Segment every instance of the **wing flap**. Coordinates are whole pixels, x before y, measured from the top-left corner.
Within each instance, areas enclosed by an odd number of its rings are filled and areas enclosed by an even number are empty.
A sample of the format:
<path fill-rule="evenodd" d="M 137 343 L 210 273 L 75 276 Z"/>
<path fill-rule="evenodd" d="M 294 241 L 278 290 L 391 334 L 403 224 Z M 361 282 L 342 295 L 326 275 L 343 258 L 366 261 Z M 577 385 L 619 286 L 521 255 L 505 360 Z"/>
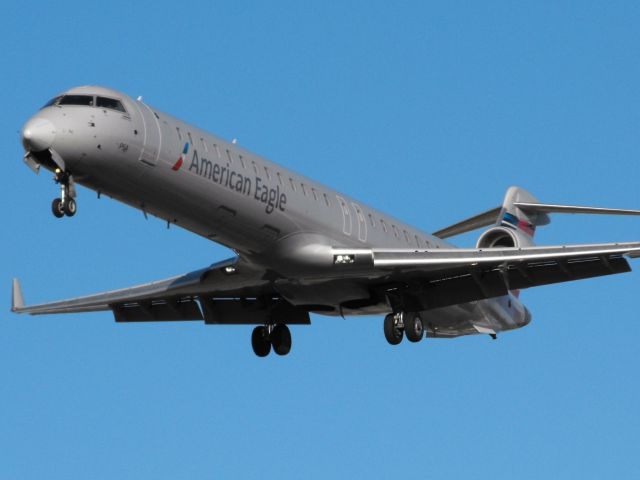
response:
<path fill-rule="evenodd" d="M 419 297 L 424 298 L 424 309 L 436 308 L 506 295 L 510 290 L 517 290 L 546 285 L 626 272 L 631 271 L 628 262 L 622 257 L 603 259 L 598 258 L 582 261 L 560 263 L 556 261 L 540 262 L 533 262 L 524 266 L 511 266 L 505 271 L 499 268 L 457 269 L 438 276 L 415 277 L 416 282 L 412 287 Z"/>
<path fill-rule="evenodd" d="M 133 304 L 115 305 L 112 308 L 116 322 L 145 322 L 168 321 L 202 321 L 203 317 L 196 301 L 192 299 L 180 299 L 172 301 L 160 300 L 150 302 L 142 302 Z"/>

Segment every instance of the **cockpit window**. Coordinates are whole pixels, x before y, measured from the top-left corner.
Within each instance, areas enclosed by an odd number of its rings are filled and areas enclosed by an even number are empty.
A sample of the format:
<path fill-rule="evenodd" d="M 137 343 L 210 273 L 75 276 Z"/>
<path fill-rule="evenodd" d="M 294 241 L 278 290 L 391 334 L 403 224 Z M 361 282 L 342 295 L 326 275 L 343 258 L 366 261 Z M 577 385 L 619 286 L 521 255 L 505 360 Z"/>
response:
<path fill-rule="evenodd" d="M 60 100 L 61 96 L 56 96 L 58 97 L 55 97 L 46 103 L 41 109 L 47 108 L 48 107 L 54 105 Z"/>
<path fill-rule="evenodd" d="M 115 110 L 126 113 L 125 109 L 121 102 L 121 101 L 114 99 L 103 97 L 98 96 L 96 103 L 97 107 L 107 108 Z"/>
<path fill-rule="evenodd" d="M 94 97 L 86 95 L 64 95 L 60 100 L 58 104 L 61 105 L 73 105 L 90 106 L 94 106 Z"/>

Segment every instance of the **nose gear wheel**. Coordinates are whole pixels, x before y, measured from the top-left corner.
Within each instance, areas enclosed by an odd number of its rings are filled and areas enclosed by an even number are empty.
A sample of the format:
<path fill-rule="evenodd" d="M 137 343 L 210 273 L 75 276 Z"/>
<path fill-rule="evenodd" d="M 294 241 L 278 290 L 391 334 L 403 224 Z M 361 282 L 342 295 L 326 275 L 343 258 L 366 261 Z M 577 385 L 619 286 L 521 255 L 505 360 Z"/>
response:
<path fill-rule="evenodd" d="M 60 185 L 61 193 L 61 197 L 53 200 L 51 206 L 53 215 L 58 218 L 65 216 L 71 217 L 75 215 L 77 211 L 77 205 L 74 198 L 76 196 L 74 183 L 71 174 L 56 168 L 54 177 L 54 181 Z"/>

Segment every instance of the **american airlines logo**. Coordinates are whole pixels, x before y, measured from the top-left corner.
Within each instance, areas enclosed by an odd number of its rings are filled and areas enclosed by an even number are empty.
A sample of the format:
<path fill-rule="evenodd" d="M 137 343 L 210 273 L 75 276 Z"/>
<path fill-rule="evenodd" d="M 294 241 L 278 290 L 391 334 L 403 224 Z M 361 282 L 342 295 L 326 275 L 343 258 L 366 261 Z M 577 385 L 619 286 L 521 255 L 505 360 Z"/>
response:
<path fill-rule="evenodd" d="M 287 197 L 285 193 L 281 192 L 279 184 L 274 188 L 266 184 L 262 178 L 257 175 L 250 177 L 239 172 L 231 168 L 229 164 L 223 165 L 211 161 L 205 158 L 199 158 L 196 148 L 194 150 L 189 169 L 189 171 L 228 189 L 249 197 L 265 205 L 265 212 L 270 215 L 275 209 L 284 212 L 287 202 Z M 172 169 L 176 171 L 180 169 L 189 150 L 189 144 L 186 143 L 182 154 Z"/>
<path fill-rule="evenodd" d="M 172 168 L 173 171 L 178 171 L 181 167 L 188 152 L 189 148 L 189 144 L 187 141 L 184 146 L 182 154 L 180 156 L 177 161 Z"/>

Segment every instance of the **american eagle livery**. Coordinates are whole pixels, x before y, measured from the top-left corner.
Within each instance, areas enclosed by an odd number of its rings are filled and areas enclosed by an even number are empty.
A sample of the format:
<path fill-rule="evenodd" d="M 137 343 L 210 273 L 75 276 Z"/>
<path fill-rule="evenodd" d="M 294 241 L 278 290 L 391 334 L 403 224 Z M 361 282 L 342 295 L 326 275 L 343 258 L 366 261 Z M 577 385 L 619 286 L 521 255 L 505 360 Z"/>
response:
<path fill-rule="evenodd" d="M 519 299 L 521 289 L 631 271 L 627 259 L 640 256 L 640 242 L 580 245 L 536 246 L 533 241 L 536 228 L 548 224 L 550 213 L 640 215 L 640 211 L 541 203 L 530 193 L 518 187 L 508 188 L 502 205 L 433 233 L 425 232 L 240 147 L 177 119 L 118 91 L 95 86 L 76 87 L 55 97 L 26 122 L 22 130 L 25 163 L 37 174 L 42 168 L 52 172 L 61 192 L 50 207 L 57 218 L 76 215 L 76 183 L 232 249 L 237 256 L 175 277 L 133 287 L 39 305 L 26 305 L 18 279 L 13 280 L 12 312 L 36 315 L 111 310 L 117 322 L 200 321 L 212 325 L 254 325 L 250 341 L 257 356 L 289 354 L 292 342 L 289 325 L 310 325 L 310 313 L 333 316 L 382 315 L 385 339 L 393 346 L 406 339 L 416 343 L 425 338 L 448 338 L 478 334 L 491 335 L 523 327 L 531 321 L 531 314 Z M 457 248 L 446 241 L 451 237 L 482 228 L 475 248 Z"/>

